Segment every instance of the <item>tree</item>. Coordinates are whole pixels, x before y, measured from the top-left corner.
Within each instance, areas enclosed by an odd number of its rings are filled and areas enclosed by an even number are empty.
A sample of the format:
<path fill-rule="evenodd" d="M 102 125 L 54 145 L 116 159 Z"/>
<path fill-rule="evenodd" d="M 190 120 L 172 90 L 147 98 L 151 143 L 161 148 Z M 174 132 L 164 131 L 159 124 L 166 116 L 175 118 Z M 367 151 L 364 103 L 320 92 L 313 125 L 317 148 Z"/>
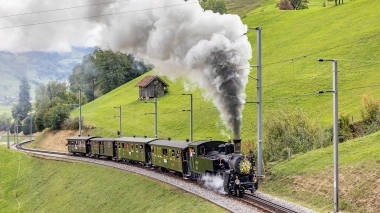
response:
<path fill-rule="evenodd" d="M 133 75 L 131 75 L 130 70 L 131 65 L 126 55 L 119 52 L 115 53 L 109 50 L 104 50 L 98 49 L 95 53 L 95 62 L 97 69 L 97 75 L 99 79 L 100 88 L 104 94 L 120 86 L 128 81 L 134 79 Z"/>
<path fill-rule="evenodd" d="M 6 113 L 4 113 L 0 115 L 0 131 L 7 131 L 8 127 L 7 120 L 8 117 Z"/>
<path fill-rule="evenodd" d="M 35 105 L 36 111 L 40 111 L 46 109 L 50 107 L 50 101 L 47 90 L 47 86 L 43 84 L 40 84 L 35 90 Z"/>
<path fill-rule="evenodd" d="M 227 13 L 227 9 L 226 5 L 225 0 L 199 0 L 200 4 L 204 10 L 211 10 L 215 13 L 218 13 L 223 14 Z"/>
<path fill-rule="evenodd" d="M 34 120 L 34 125 L 37 130 L 37 131 L 41 132 L 46 128 L 44 124 L 44 119 L 43 119 L 46 112 L 47 111 L 41 110 L 39 112 L 38 110 Z"/>
<path fill-rule="evenodd" d="M 18 102 L 12 109 L 12 117 L 15 119 L 24 120 L 22 119 L 26 118 L 30 111 L 31 113 L 32 109 L 32 105 L 30 101 L 30 85 L 26 77 L 23 77 L 20 84 L 19 89 L 19 97 Z"/>
<path fill-rule="evenodd" d="M 338 5 L 338 0 L 335 0 L 335 5 Z M 341 0 L 339 0 L 339 4 L 341 4 Z M 342 5 L 344 3 L 343 0 L 342 1 Z"/>
<path fill-rule="evenodd" d="M 35 116 L 32 114 L 30 115 L 23 120 L 23 124 L 22 129 L 24 135 L 27 135 L 31 134 L 30 129 L 32 126 L 32 133 L 38 132 L 37 131 L 36 127 L 33 123 L 34 123 Z M 32 122 L 32 125 L 31 123 Z"/>
<path fill-rule="evenodd" d="M 50 128 L 54 130 L 59 130 L 64 121 L 69 117 L 70 113 L 68 106 L 63 105 L 59 104 L 50 110 L 50 114 L 49 112 L 47 119 L 49 119 Z"/>
<path fill-rule="evenodd" d="M 277 4 L 277 8 L 278 6 L 280 10 L 295 10 L 308 9 L 307 3 L 308 5 L 309 1 L 307 0 L 280 0 Z"/>

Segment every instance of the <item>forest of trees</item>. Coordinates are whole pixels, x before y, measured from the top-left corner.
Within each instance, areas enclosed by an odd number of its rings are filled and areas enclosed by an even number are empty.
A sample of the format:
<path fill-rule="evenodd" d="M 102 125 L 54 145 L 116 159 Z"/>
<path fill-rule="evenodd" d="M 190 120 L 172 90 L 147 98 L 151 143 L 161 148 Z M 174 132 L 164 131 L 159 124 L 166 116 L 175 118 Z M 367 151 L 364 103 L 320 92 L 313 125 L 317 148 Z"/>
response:
<path fill-rule="evenodd" d="M 152 69 L 152 65 L 146 65 L 143 61 L 136 60 L 134 56 L 108 50 L 103 50 L 97 46 L 92 53 L 83 56 L 82 63 L 77 65 L 73 68 L 72 73 L 69 77 L 69 83 L 55 81 L 51 81 L 46 84 L 41 84 L 35 88 L 35 103 L 33 109 L 31 101 L 30 92 L 31 87 L 27 78 L 23 77 L 19 87 L 18 103 L 12 107 L 12 122 L 10 128 L 11 135 L 16 131 L 23 132 L 25 135 L 30 134 L 32 124 L 32 132 L 42 131 L 47 128 L 55 130 L 62 129 L 78 129 L 78 118 L 70 119 L 69 116 L 71 110 L 79 107 L 79 91 L 81 91 L 81 103 L 84 104 L 93 100 L 102 95 L 107 93 L 131 80 Z M 7 130 L 7 115 L 0 115 L 0 130 Z"/>
<path fill-rule="evenodd" d="M 91 101 L 102 95 L 107 93 L 129 81 L 152 69 L 152 65 L 147 65 L 143 62 L 135 59 L 132 55 L 128 55 L 118 52 L 115 53 L 109 50 L 103 50 L 97 46 L 93 53 L 85 55 L 83 58 L 82 63 L 74 67 L 72 73 L 69 77 L 70 89 L 73 92 L 78 92 L 80 88 L 84 93 L 87 99 Z"/>

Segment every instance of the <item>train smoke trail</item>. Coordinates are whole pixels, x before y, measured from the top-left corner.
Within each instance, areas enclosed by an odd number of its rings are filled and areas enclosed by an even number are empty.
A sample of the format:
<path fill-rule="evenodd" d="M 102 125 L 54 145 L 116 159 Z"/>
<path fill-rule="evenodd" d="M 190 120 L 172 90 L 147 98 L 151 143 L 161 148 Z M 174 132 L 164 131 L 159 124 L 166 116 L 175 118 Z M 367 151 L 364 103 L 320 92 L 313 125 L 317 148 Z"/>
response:
<path fill-rule="evenodd" d="M 212 190 L 220 194 L 227 194 L 224 190 L 224 185 L 223 187 L 224 180 L 221 176 L 217 176 L 209 175 L 205 174 L 207 175 L 202 176 L 203 185 L 207 188 Z"/>
<path fill-rule="evenodd" d="M 105 24 L 101 34 L 108 48 L 118 51 L 137 54 L 156 66 L 161 74 L 167 76 L 172 80 L 184 77 L 195 83 L 204 90 L 205 97 L 211 99 L 220 112 L 221 119 L 228 128 L 233 131 L 235 138 L 240 138 L 240 132 L 242 117 L 242 111 L 245 101 L 245 87 L 248 81 L 249 61 L 252 57 L 251 46 L 246 36 L 247 26 L 243 24 L 238 16 L 227 14 L 223 15 L 203 10 L 196 0 L 185 2 L 177 0 L 140 0 L 136 1 L 132 0 L 126 3 L 125 8 L 143 11 L 132 15 L 120 16 L 110 19 L 106 22 L 102 19 L 93 21 Z M 111 7 L 103 7 L 100 11 L 107 12 Z M 143 10 L 143 8 L 160 8 L 152 10 Z"/>
<path fill-rule="evenodd" d="M 234 137 L 239 139 L 242 117 L 242 111 L 245 101 L 245 87 L 248 81 L 249 61 L 252 56 L 251 46 L 246 36 L 247 28 L 237 15 L 226 14 L 222 15 L 208 11 L 204 11 L 196 0 L 140 0 L 118 1 L 114 3 L 104 3 L 104 0 L 88 0 L 84 2 L 37 0 L 27 0 L 23 1 L 10 1 L 6 3 L 0 9 L 1 14 L 7 15 L 29 13 L 35 11 L 45 11 L 56 8 L 73 8 L 12 17 L 0 18 L 0 27 L 24 25 L 32 24 L 32 26 L 3 29 L 0 38 L 5 41 L 0 44 L 0 50 L 15 52 L 36 51 L 53 51 L 64 52 L 71 51 L 71 46 L 82 47 L 92 47 L 96 45 L 116 51 L 133 54 L 144 59 L 158 69 L 160 74 L 167 76 L 172 80 L 180 78 L 185 78 L 194 83 L 204 90 L 204 98 L 211 99 L 220 112 L 221 119 L 228 128 L 234 132 Z M 78 7 L 72 7 L 80 4 L 94 6 Z M 48 23 L 34 26 L 33 23 Z"/>

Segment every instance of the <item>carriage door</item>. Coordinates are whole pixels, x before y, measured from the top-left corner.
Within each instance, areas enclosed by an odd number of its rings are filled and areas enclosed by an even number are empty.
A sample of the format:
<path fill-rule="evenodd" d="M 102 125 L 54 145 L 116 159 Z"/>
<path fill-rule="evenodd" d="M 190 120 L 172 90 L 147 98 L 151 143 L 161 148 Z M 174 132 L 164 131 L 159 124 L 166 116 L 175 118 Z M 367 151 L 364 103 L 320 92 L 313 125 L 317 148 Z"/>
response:
<path fill-rule="evenodd" d="M 194 171 L 196 170 L 195 163 L 195 151 L 194 147 L 190 147 L 189 149 L 190 163 L 191 170 Z"/>

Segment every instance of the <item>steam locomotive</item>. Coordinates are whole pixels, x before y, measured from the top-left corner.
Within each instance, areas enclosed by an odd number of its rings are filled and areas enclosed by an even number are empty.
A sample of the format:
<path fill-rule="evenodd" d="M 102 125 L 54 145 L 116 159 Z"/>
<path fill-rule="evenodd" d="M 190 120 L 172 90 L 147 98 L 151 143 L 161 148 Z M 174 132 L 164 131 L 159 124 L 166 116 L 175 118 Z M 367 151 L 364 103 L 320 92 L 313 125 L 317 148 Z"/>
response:
<path fill-rule="evenodd" d="M 255 171 L 255 161 L 253 155 L 243 155 L 240 151 L 240 146 L 241 140 L 234 140 L 234 144 L 229 142 L 206 140 L 193 142 L 183 141 L 174 141 L 169 138 L 163 139 L 142 137 L 124 137 L 118 138 L 86 137 L 67 137 L 68 152 L 74 155 L 79 155 L 98 158 L 106 158 L 131 163 L 140 163 L 146 166 L 160 169 L 164 171 L 175 173 L 185 178 L 195 180 L 202 181 L 203 177 L 208 176 L 219 177 L 223 179 L 223 188 L 226 193 L 235 195 L 240 197 L 249 190 L 253 194 L 258 188 L 258 183 Z"/>

